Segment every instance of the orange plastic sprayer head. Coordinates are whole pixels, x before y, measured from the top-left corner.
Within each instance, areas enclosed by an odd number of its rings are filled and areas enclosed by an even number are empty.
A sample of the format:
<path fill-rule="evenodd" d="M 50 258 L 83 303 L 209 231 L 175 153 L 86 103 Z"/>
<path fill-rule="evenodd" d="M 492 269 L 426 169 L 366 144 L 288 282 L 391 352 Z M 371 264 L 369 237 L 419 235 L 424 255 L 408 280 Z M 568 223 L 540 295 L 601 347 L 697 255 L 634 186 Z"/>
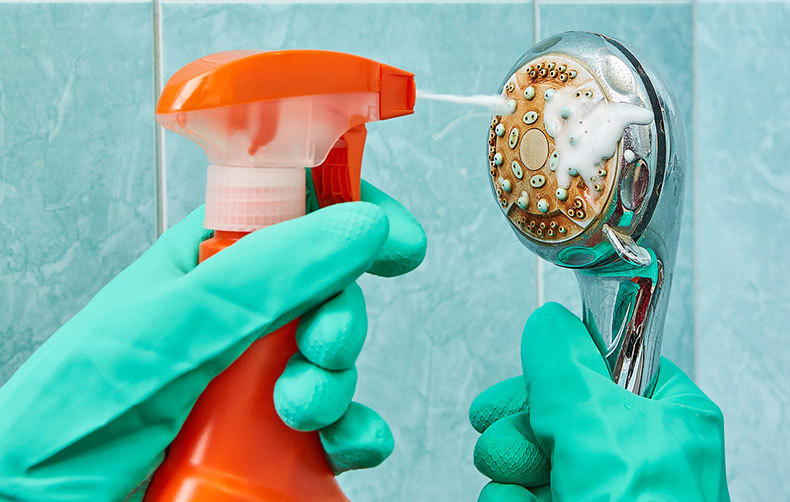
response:
<path fill-rule="evenodd" d="M 364 123 L 413 113 L 415 98 L 414 74 L 366 58 L 337 52 L 306 50 L 264 52 L 239 50 L 217 53 L 192 62 L 173 75 L 163 90 L 157 106 L 157 119 L 166 128 L 193 140 L 204 149 L 211 164 L 232 167 L 272 167 L 276 168 L 313 167 L 314 184 L 321 205 L 359 199 L 360 170 L 366 132 Z"/>

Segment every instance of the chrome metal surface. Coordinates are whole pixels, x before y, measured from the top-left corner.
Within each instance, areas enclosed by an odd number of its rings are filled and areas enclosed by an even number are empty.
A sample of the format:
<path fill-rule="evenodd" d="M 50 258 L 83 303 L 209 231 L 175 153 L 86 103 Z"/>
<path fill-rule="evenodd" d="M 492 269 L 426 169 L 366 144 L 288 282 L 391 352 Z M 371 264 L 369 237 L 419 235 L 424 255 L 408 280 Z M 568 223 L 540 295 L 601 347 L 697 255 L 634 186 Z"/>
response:
<path fill-rule="evenodd" d="M 614 229 L 605 223 L 602 228 L 602 232 L 607 238 L 620 258 L 625 261 L 633 265 L 640 267 L 646 267 L 652 263 L 652 257 L 648 251 L 635 243 L 631 237 L 620 232 Z"/>
<path fill-rule="evenodd" d="M 526 52 L 504 79 L 501 90 L 520 100 L 517 113 L 522 132 L 504 133 L 514 122 L 509 117 L 494 116 L 488 139 L 489 165 L 493 192 L 519 240 L 529 249 L 553 264 L 575 269 L 584 304 L 584 321 L 610 368 L 614 381 L 639 395 L 650 396 L 658 367 L 662 335 L 677 247 L 682 210 L 686 156 L 684 128 L 671 92 L 660 76 L 620 42 L 600 34 L 569 32 L 547 38 Z M 549 162 L 541 164 L 544 155 L 554 147 L 553 135 L 540 136 L 534 127 L 543 125 L 544 101 L 534 96 L 548 78 L 554 87 L 567 86 L 578 73 L 569 74 L 573 64 L 595 90 L 603 92 L 607 103 L 625 103 L 651 110 L 654 118 L 648 125 L 627 124 L 612 158 L 601 161 L 601 181 L 594 186 L 577 181 L 567 190 L 577 194 L 572 201 L 568 193 L 562 191 L 553 169 L 548 170 Z M 574 217 L 572 202 L 582 206 L 582 218 Z M 523 90 L 520 86 L 533 81 L 535 85 Z M 517 146 L 529 136 L 530 144 Z"/>

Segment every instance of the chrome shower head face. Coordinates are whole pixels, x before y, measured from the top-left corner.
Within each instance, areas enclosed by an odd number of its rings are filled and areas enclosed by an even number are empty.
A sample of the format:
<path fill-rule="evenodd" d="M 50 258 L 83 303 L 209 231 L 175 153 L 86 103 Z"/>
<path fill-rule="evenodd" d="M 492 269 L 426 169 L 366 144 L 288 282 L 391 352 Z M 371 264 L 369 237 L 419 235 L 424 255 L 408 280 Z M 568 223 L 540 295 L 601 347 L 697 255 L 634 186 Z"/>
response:
<path fill-rule="evenodd" d="M 495 196 L 519 239 L 541 257 L 560 266 L 572 268 L 592 268 L 614 261 L 618 256 L 631 263 L 642 266 L 650 263 L 650 256 L 643 245 L 673 263 L 682 203 L 684 148 L 682 123 L 676 118 L 674 102 L 662 80 L 646 68 L 622 43 L 602 35 L 580 32 L 568 32 L 545 39 L 529 50 L 506 76 L 501 90 L 514 114 L 493 116 L 489 133 L 488 154 L 491 181 Z"/>

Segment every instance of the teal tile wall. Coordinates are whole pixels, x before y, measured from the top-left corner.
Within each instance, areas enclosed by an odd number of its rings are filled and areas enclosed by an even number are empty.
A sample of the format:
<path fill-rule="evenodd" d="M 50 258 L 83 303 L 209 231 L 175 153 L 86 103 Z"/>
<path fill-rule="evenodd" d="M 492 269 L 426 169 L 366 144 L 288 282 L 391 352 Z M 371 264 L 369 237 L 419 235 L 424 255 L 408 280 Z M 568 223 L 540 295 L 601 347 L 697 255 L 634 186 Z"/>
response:
<path fill-rule="evenodd" d="M 693 105 L 693 62 L 691 57 L 693 42 L 693 6 L 691 2 L 665 4 L 645 3 L 610 3 L 594 5 L 580 1 L 579 3 L 548 3 L 540 5 L 540 29 L 542 38 L 558 32 L 573 30 L 600 32 L 620 39 L 654 66 L 658 72 L 665 76 L 676 94 L 680 113 L 685 120 L 690 160 L 693 141 L 692 109 Z M 690 375 L 694 370 L 694 343 L 693 244 L 694 240 L 693 185 L 693 167 L 690 162 L 687 168 L 687 185 L 682 226 L 669 309 L 664 331 L 662 352 Z M 544 301 L 559 301 L 581 315 L 581 303 L 574 273 L 545 262 L 542 267 Z"/>
<path fill-rule="evenodd" d="M 486 386 L 520 372 L 517 349 L 522 328 L 530 311 L 536 307 L 535 261 L 516 241 L 490 194 L 485 147 L 489 115 L 469 116 L 437 142 L 432 135 L 468 111 L 448 105 L 419 102 L 414 116 L 370 125 L 362 175 L 403 202 L 423 224 L 429 236 L 428 256 L 422 266 L 410 276 L 387 280 L 368 276 L 361 279 L 369 311 L 369 336 L 358 364 L 360 378 L 355 398 L 377 409 L 391 423 L 396 439 L 396 451 L 386 463 L 373 471 L 343 474 L 339 480 L 353 501 L 461 500 L 472 498 L 485 482 L 469 461 L 477 434 L 468 426 L 467 409 L 473 397 Z M 420 88 L 438 92 L 493 93 L 514 61 L 531 45 L 533 25 L 532 4 L 380 5 L 227 5 L 173 3 L 163 5 L 163 35 L 165 76 L 201 55 L 230 48 L 253 47 L 264 49 L 315 48 L 352 52 L 413 71 Z M 201 150 L 184 139 L 168 133 L 166 143 L 170 214 L 175 219 L 203 200 L 205 160 Z M 502 46 L 495 35 L 503 30 L 521 33 L 525 43 Z M 517 285 L 516 294 L 493 298 L 508 285 Z M 500 259 L 518 265 L 506 267 Z"/>
<path fill-rule="evenodd" d="M 790 100 L 787 83 L 790 78 L 790 3 L 734 4 L 702 4 L 697 9 L 697 94 L 698 183 L 696 187 L 698 226 L 696 245 L 698 285 L 697 373 L 701 386 L 724 410 L 729 482 L 733 500 L 778 500 L 790 497 L 790 479 L 787 475 L 790 446 L 790 297 L 790 264 L 787 260 L 786 247 L 790 233 L 790 213 L 786 207 L 790 192 Z"/>
<path fill-rule="evenodd" d="M 49 335 L 81 308 L 97 290 L 146 249 L 155 238 L 154 221 L 155 209 L 152 170 L 154 155 L 152 34 L 151 4 L 0 3 L 0 234 L 0 383 L 4 382 Z"/>
<path fill-rule="evenodd" d="M 143 251 L 155 239 L 157 206 L 154 187 L 157 174 L 153 114 L 156 61 L 165 77 L 199 56 L 225 49 L 323 48 L 357 53 L 414 71 L 421 89 L 440 92 L 493 93 L 507 69 L 537 36 L 572 29 L 603 31 L 627 42 L 653 61 L 675 87 L 697 161 L 689 175 L 682 236 L 664 348 L 723 408 L 726 419 L 729 481 L 734 500 L 780 500 L 790 492 L 786 471 L 790 439 L 790 349 L 783 338 L 790 320 L 790 290 L 781 237 L 790 231 L 790 219 L 783 205 L 790 185 L 785 154 L 790 150 L 790 98 L 783 85 L 790 76 L 790 7 L 787 2 L 539 2 L 535 20 L 533 3 L 301 4 L 164 2 L 161 7 L 161 60 L 155 56 L 152 3 L 0 3 L 0 233 L 0 382 L 4 382 L 43 340 L 76 312 L 107 281 Z M 470 464 L 475 435 L 466 422 L 466 406 L 481 388 L 518 372 L 518 342 L 525 318 L 540 301 L 557 300 L 579 309 L 573 275 L 536 262 L 516 241 L 490 197 L 482 145 L 488 117 L 468 115 L 438 141 L 432 136 L 467 112 L 449 105 L 419 102 L 415 116 L 370 125 L 363 175 L 398 198 L 417 215 L 429 234 L 429 254 L 419 271 L 398 279 L 361 278 L 368 300 L 370 335 L 360 360 L 357 399 L 378 409 L 392 425 L 397 443 L 393 457 L 377 470 L 341 475 L 343 487 L 354 501 L 474 500 L 484 481 Z M 204 200 L 205 162 L 200 149 L 169 132 L 163 140 L 168 191 L 159 202 L 173 224 Z M 769 213 L 755 212 L 767 200 Z M 500 258 L 517 266 L 497 265 Z"/>

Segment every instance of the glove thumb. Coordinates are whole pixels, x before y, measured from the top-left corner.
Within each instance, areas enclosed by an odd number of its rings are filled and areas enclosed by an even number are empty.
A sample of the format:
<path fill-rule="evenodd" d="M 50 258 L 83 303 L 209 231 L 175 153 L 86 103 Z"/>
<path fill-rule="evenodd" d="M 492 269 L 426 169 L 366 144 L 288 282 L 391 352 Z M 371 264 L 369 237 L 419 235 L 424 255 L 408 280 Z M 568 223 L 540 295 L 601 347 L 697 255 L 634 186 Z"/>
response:
<path fill-rule="evenodd" d="M 562 389 L 564 394 L 583 400 L 589 399 L 588 379 L 592 377 L 597 380 L 599 377 L 610 378 L 608 369 L 599 351 L 582 321 L 559 303 L 548 303 L 535 310 L 527 321 L 522 338 L 521 353 L 523 371 L 527 387 Z"/>
<path fill-rule="evenodd" d="M 536 310 L 527 321 L 522 339 L 521 353 L 523 372 L 531 411 L 530 424 L 541 447 L 554 463 L 555 448 L 563 449 L 562 441 L 583 441 L 585 437 L 584 431 L 597 430 L 598 417 L 607 415 L 601 409 L 613 400 L 625 398 L 619 391 L 628 392 L 613 383 L 603 358 L 582 321 L 564 307 L 556 303 L 548 303 Z M 566 444 L 572 449 L 580 445 Z"/>

